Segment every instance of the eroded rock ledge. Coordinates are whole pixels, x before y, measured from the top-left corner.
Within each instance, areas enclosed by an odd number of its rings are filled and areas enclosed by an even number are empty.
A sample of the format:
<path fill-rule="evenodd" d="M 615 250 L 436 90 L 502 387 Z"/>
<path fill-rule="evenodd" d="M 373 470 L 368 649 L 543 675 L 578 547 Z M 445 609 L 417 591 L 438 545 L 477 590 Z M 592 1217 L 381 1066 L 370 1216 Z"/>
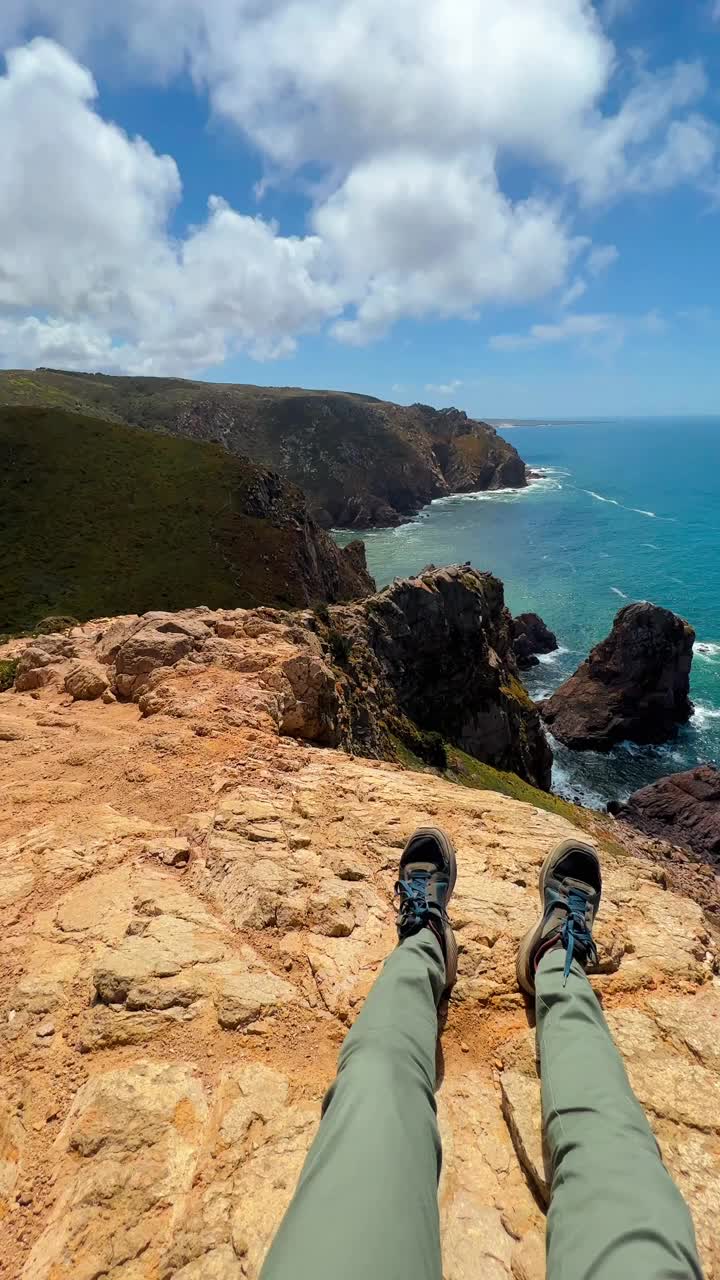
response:
<path fill-rule="evenodd" d="M 323 696 L 335 682 L 320 639 L 301 624 L 266 613 L 214 615 L 201 611 L 182 618 L 161 615 L 93 624 L 54 644 L 49 664 L 24 667 L 31 687 L 0 694 L 1 1078 L 0 1247 L 8 1274 L 30 1280 L 101 1275 L 122 1280 L 255 1280 L 310 1143 L 339 1046 L 395 938 L 391 902 L 398 858 L 406 835 L 417 824 L 442 823 L 457 842 L 460 871 L 454 906 L 460 949 L 459 978 L 443 1043 L 444 1076 L 438 1097 L 445 1155 L 441 1202 L 445 1280 L 488 1274 L 503 1280 L 543 1280 L 544 1270 L 543 1182 L 534 1033 L 513 975 L 516 944 L 537 910 L 537 871 L 550 848 L 573 831 L 566 820 L 544 809 L 282 735 L 287 723 L 326 725 Z M 604 847 L 605 891 L 598 932 L 603 961 L 596 983 L 667 1162 L 693 1209 L 708 1280 L 720 1280 L 717 1223 L 720 1212 L 720 960 L 716 934 L 698 904 L 668 887 L 668 873 L 611 843 Z M 88 650 L 127 702 L 108 690 L 96 700 L 73 700 L 62 684 Z M 150 670 L 152 653 L 168 665 Z"/>

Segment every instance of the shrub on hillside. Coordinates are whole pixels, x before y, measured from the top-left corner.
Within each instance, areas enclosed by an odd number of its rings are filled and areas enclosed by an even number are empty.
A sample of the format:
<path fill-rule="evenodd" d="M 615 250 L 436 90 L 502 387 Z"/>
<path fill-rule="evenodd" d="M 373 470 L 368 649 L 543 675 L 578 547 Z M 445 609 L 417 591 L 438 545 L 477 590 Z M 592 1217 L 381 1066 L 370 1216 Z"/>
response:
<path fill-rule="evenodd" d="M 9 690 L 14 684 L 16 674 L 18 665 L 18 660 L 0 660 L 0 693 Z"/>

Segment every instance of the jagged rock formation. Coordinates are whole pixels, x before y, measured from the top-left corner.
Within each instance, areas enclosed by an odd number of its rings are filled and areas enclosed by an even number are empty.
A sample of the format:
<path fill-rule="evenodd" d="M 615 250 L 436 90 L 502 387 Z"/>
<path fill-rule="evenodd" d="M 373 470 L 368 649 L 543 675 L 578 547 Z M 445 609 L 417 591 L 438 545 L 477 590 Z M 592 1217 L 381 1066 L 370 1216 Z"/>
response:
<path fill-rule="evenodd" d="M 536 654 L 547 654 L 555 651 L 559 648 L 556 636 L 536 613 L 523 613 L 513 619 L 513 647 L 519 669 L 528 669 L 539 664 Z"/>
<path fill-rule="evenodd" d="M 717 766 L 706 764 L 685 772 L 673 774 L 635 792 L 625 804 L 617 807 L 618 815 L 647 834 L 685 846 L 704 859 L 720 863 L 720 770 Z"/>
<path fill-rule="evenodd" d="M 118 698 L 136 700 L 147 716 L 165 708 L 166 674 L 178 664 L 191 671 L 209 662 L 240 671 L 261 634 L 284 641 L 284 661 L 264 674 L 279 692 L 277 718 L 281 731 L 326 745 L 340 745 L 368 756 L 395 759 L 397 740 L 433 764 L 443 764 L 444 740 L 498 769 L 509 770 L 537 786 L 549 788 L 552 759 L 537 710 L 517 678 L 512 649 L 511 617 L 504 606 L 502 583 L 490 575 L 464 567 L 430 571 L 413 580 L 399 580 L 384 591 L 354 605 L 318 609 L 313 613 L 284 614 L 269 610 L 214 613 L 204 608 L 177 613 L 154 612 L 124 619 L 94 633 L 77 627 L 68 635 L 37 636 L 21 653 L 16 674 L 16 689 L 26 691 L 55 683 L 76 699 L 98 697 L 108 690 Z"/>
<path fill-rule="evenodd" d="M 80 619 L 157 607 L 177 609 L 202 601 L 212 606 L 247 607 L 261 603 L 289 607 L 354 598 L 374 590 L 361 543 L 341 550 L 309 514 L 304 494 L 279 476 L 213 445 L 166 437 L 58 409 L 0 409 L 0 633 L 27 630 L 48 614 L 66 613 Z"/>
<path fill-rule="evenodd" d="M 387 756 L 386 737 L 391 732 L 423 756 L 425 747 L 416 729 L 438 734 L 478 759 L 514 773 L 542 788 L 550 787 L 552 759 L 536 708 L 517 678 L 513 652 L 512 619 L 504 604 L 503 584 L 496 578 L 465 566 L 426 570 L 416 579 L 398 580 L 374 597 L 330 610 L 330 627 L 343 637 L 348 647 L 341 666 L 346 676 L 345 699 L 350 719 L 350 742 L 361 752 Z"/>
<path fill-rule="evenodd" d="M 118 377 L 40 370 L 0 372 L 0 404 L 50 404 L 197 440 L 219 443 L 232 453 L 274 470 L 301 488 L 308 497 L 312 515 L 322 524 L 359 528 L 398 523 L 435 498 L 452 493 L 527 485 L 526 467 L 516 450 L 488 424 L 472 420 L 456 408 L 439 411 L 423 405 L 404 407 L 369 397 L 339 392 L 211 384 L 174 379 Z"/>
<path fill-rule="evenodd" d="M 8 1275 L 24 1280 L 101 1276 L 125 1280 L 256 1280 L 266 1248 L 291 1195 L 343 1037 L 395 938 L 390 899 L 404 836 L 418 823 L 442 823 L 451 831 L 459 852 L 459 880 L 453 905 L 461 953 L 458 981 L 443 1042 L 444 1072 L 437 1099 L 446 1155 L 440 1191 L 446 1280 L 486 1274 L 501 1280 L 543 1280 L 545 1171 L 538 1136 L 539 1101 L 532 1022 L 514 983 L 514 948 L 537 909 L 537 871 L 552 845 L 572 831 L 557 802 L 537 792 L 535 805 L 311 745 L 295 737 L 322 708 L 323 683 L 305 679 L 321 660 L 297 637 L 306 627 L 262 611 L 92 623 L 69 638 L 77 654 L 39 669 L 60 668 L 43 687 L 0 694 L 2 912 L 0 1250 Z M 605 891 L 598 929 L 603 964 L 595 982 L 669 1167 L 692 1206 L 708 1280 L 720 1280 L 720 1093 L 718 937 L 701 908 L 674 886 L 672 865 L 657 867 L 610 842 L 604 847 Z M 59 682 L 87 649 L 139 702 L 73 701 Z M 147 671 L 154 644 L 160 645 L 174 665 Z M 580 821 L 595 822 L 604 842 L 603 820 L 563 806 Z M 18 644 L 0 650 L 0 660 L 18 654 Z"/>
<path fill-rule="evenodd" d="M 627 605 L 617 613 L 610 635 L 593 649 L 587 660 L 542 706 L 542 715 L 555 737 L 573 749 L 606 751 L 619 741 L 628 740 L 643 744 L 664 742 L 674 735 L 677 725 L 688 720 L 693 710 L 689 695 L 689 681 L 695 633 L 688 623 L 670 611 L 647 602 Z"/>

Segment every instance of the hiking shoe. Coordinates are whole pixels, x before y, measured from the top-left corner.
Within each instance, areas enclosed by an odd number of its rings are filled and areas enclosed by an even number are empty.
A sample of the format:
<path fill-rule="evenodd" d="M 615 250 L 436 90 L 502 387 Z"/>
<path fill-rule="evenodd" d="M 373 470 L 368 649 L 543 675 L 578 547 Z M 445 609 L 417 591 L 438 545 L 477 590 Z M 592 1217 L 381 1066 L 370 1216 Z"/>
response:
<path fill-rule="evenodd" d="M 517 973 L 520 986 L 529 996 L 535 993 L 535 975 L 539 961 L 546 952 L 557 945 L 564 946 L 566 953 L 564 984 L 569 975 L 573 959 L 577 959 L 585 969 L 598 962 L 598 954 L 592 935 L 592 926 L 600 905 L 602 878 L 598 855 L 593 847 L 578 840 L 571 839 L 563 842 L 546 859 L 541 871 L 539 885 L 543 914 L 540 920 L 525 936 L 520 945 L 517 962 Z"/>
<path fill-rule="evenodd" d="M 456 981 L 458 952 L 455 936 L 447 915 L 447 906 L 454 890 L 457 876 L 456 854 L 449 836 L 440 828 L 418 828 L 410 838 L 402 854 L 395 892 L 399 899 L 398 920 L 398 935 L 401 943 L 424 927 L 431 928 L 440 942 L 446 965 L 446 994 L 452 989 Z"/>

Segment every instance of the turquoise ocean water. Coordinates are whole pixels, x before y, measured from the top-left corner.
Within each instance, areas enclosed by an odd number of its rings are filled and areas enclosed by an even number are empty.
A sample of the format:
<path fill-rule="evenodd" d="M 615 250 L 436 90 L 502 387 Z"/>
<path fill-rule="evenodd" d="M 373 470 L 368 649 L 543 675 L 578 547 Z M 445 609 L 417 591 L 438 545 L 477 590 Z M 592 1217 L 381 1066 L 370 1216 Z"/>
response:
<path fill-rule="evenodd" d="M 397 528 L 372 531 L 365 535 L 370 570 L 380 585 L 418 571 L 430 562 L 440 565 L 470 560 L 475 567 L 490 570 L 504 580 L 507 600 L 512 612 L 537 611 L 557 634 L 562 649 L 524 677 L 533 698 L 543 697 L 568 676 L 610 628 L 616 611 L 627 601 L 649 599 L 687 617 L 697 632 L 692 682 L 695 715 L 674 741 L 658 749 L 621 745 L 608 755 L 570 752 L 556 744 L 555 790 L 599 807 L 657 778 L 704 761 L 720 762 L 720 419 L 675 419 L 556 423 L 500 428 L 529 464 L 547 472 L 527 490 L 446 498 L 433 503 L 412 521 Z"/>

